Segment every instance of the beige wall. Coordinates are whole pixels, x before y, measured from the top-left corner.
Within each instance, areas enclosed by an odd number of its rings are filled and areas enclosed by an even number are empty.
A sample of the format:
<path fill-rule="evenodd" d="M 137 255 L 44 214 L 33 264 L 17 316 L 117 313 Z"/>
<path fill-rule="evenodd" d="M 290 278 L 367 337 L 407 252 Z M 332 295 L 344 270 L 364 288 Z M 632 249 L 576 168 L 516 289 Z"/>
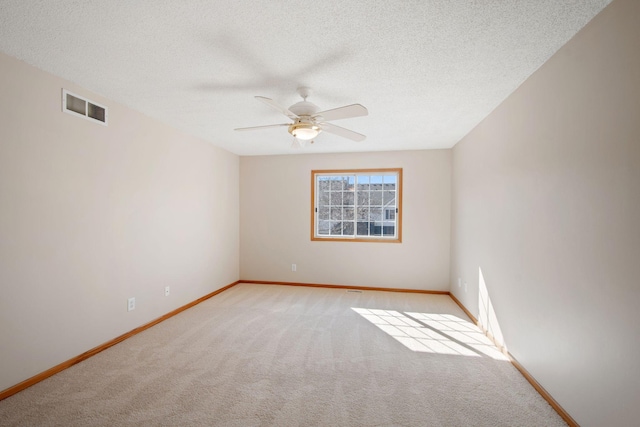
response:
<path fill-rule="evenodd" d="M 238 279 L 239 157 L 161 124 L 145 116 L 0 53 L 0 391 L 177 308 Z M 103 126 L 60 112 L 62 87 L 109 107 L 109 127 Z M 131 312 L 126 311 L 128 296 L 137 298 L 137 308 Z M 171 286 L 171 296 L 163 297 L 164 286 Z"/>
<path fill-rule="evenodd" d="M 509 350 L 583 426 L 634 425 L 640 417 L 640 372 L 637 361 L 640 345 L 636 309 L 640 303 L 640 226 L 640 50 L 640 2 L 616 0 L 452 150 L 250 157 L 236 156 L 156 122 L 136 112 L 0 54 L 0 391 L 240 278 L 249 279 L 441 290 L 451 290 L 477 316 L 481 314 L 478 304 L 480 282 L 485 283 Z M 316 242 L 310 240 L 310 170 L 376 167 L 404 167 L 403 244 Z M 60 95 L 63 87 L 110 107 L 108 128 L 60 112 Z M 126 298 L 136 296 L 137 310 L 126 312 Z M 171 297 L 163 297 L 164 286 L 171 286 Z"/>
<path fill-rule="evenodd" d="M 448 290 L 449 276 L 450 202 L 451 150 L 431 150 L 348 154 L 307 154 L 284 156 L 242 157 L 240 163 L 241 187 L 241 262 L 240 275 L 242 279 L 438 290 Z M 311 171 L 321 169 L 386 168 L 403 167 L 403 240 L 401 244 L 384 243 L 310 241 Z M 297 264 L 297 272 L 290 271 L 292 263 Z"/>
<path fill-rule="evenodd" d="M 477 316 L 480 269 L 509 350 L 582 426 L 636 426 L 640 417 L 640 364 L 640 338 L 637 309 L 640 305 L 640 51 L 640 1 L 616 0 L 589 24 L 453 149 L 452 243 L 451 290 Z M 464 285 L 458 288 L 458 277 Z"/>

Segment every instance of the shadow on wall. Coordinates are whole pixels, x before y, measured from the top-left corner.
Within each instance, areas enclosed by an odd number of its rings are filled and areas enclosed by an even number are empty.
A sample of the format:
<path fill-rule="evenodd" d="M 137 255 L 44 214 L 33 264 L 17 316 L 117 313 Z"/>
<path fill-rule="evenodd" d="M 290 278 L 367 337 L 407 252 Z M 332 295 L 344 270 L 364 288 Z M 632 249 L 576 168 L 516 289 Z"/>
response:
<path fill-rule="evenodd" d="M 479 317 L 478 321 L 481 327 L 486 331 L 489 336 L 502 350 L 506 352 L 508 351 L 497 318 L 491 299 L 489 295 L 481 268 L 479 268 L 479 291 L 478 295 Z"/>

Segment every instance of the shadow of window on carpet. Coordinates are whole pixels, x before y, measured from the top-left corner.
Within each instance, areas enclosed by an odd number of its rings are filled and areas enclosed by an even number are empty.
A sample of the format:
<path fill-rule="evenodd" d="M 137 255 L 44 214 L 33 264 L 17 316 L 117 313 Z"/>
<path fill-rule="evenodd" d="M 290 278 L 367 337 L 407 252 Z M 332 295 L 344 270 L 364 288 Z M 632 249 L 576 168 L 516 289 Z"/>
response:
<path fill-rule="evenodd" d="M 491 342 L 477 326 L 470 322 L 450 314 L 440 314 L 409 312 L 403 313 L 393 310 L 357 308 L 352 307 L 352 310 L 412 351 L 418 352 L 475 357 L 487 357 L 498 360 L 508 361 L 507 357 Z"/>

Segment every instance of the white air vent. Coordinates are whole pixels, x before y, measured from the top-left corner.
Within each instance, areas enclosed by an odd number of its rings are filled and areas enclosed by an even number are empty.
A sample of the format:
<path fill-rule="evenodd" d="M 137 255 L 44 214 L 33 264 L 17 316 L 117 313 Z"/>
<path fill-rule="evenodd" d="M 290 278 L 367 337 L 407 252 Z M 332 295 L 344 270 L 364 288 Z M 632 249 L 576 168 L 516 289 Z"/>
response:
<path fill-rule="evenodd" d="M 106 126 L 108 117 L 107 108 L 94 102 L 63 89 L 62 92 L 62 108 L 64 112 L 96 122 Z"/>

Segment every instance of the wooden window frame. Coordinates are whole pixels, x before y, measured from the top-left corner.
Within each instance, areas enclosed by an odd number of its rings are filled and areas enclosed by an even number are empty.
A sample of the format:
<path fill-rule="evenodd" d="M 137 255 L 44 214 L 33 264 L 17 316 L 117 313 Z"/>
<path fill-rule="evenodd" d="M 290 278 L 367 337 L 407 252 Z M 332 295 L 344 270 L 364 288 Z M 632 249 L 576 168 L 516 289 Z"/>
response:
<path fill-rule="evenodd" d="M 403 172 L 403 168 L 377 168 L 375 169 L 348 169 L 314 170 L 311 171 L 311 228 L 310 237 L 312 241 L 335 242 L 361 242 L 384 243 L 402 243 L 402 214 Z M 396 228 L 396 234 L 394 237 L 376 236 L 364 237 L 360 236 L 348 237 L 320 236 L 316 234 L 316 221 L 317 217 L 316 206 L 316 180 L 317 175 L 341 175 L 345 174 L 362 175 L 388 174 L 395 173 L 397 177 L 396 196 L 396 205 L 397 211 L 395 220 Z"/>

